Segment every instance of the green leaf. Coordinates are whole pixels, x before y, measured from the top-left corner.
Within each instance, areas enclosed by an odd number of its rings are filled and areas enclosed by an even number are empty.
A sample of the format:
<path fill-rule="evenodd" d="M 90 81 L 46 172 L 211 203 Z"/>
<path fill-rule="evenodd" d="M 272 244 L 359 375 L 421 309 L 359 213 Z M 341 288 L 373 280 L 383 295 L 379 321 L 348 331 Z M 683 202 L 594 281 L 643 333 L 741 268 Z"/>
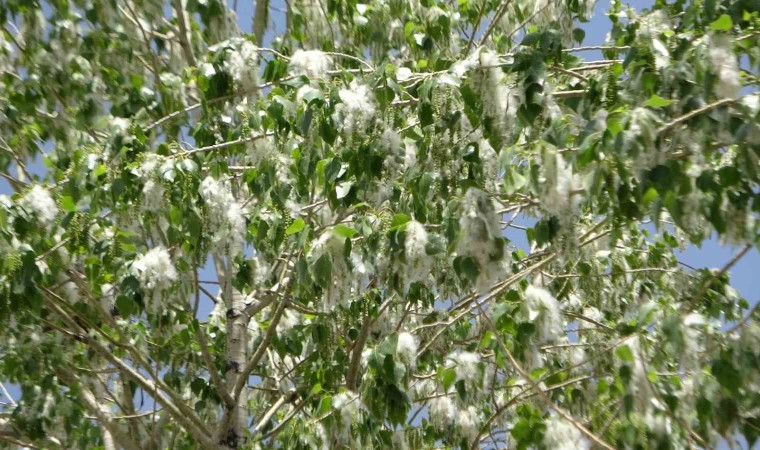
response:
<path fill-rule="evenodd" d="M 301 218 L 300 218 L 296 220 L 286 229 L 285 233 L 287 237 L 288 236 L 289 236 L 299 232 L 304 229 L 305 225 L 305 221 Z"/>
<path fill-rule="evenodd" d="M 355 229 L 342 224 L 338 224 L 333 228 L 333 232 L 339 236 L 350 239 L 355 236 L 359 232 Z"/>
<path fill-rule="evenodd" d="M 320 403 L 319 414 L 323 415 L 327 413 L 331 410 L 332 406 L 332 397 L 330 396 L 327 396 L 323 397 Z"/>
<path fill-rule="evenodd" d="M 629 363 L 634 363 L 634 356 L 632 351 L 630 347 L 626 345 L 621 345 L 623 346 L 618 347 L 615 351 L 616 356 L 622 360 Z"/>
<path fill-rule="evenodd" d="M 391 223 L 391 229 L 397 229 L 411 220 L 411 219 L 408 215 L 404 214 L 397 214 L 393 216 Z"/>
<path fill-rule="evenodd" d="M 115 303 L 121 317 L 126 318 L 130 316 L 137 311 L 137 305 L 133 299 L 124 295 L 117 296 L 117 298 Z"/>
<path fill-rule="evenodd" d="M 521 419 L 512 427 L 511 434 L 517 441 L 522 441 L 529 437 L 531 433 L 531 427 L 528 421 L 525 418 Z"/>
<path fill-rule="evenodd" d="M 191 389 L 194 394 L 199 395 L 203 390 L 206 386 L 207 384 L 205 380 L 199 377 L 196 377 L 191 383 Z"/>
<path fill-rule="evenodd" d="M 479 347 L 481 350 L 488 348 L 491 342 L 493 337 L 493 333 L 490 331 L 486 331 L 482 338 L 480 342 Z"/>
<path fill-rule="evenodd" d="M 732 363 L 723 359 L 718 359 L 712 364 L 711 371 L 722 387 L 735 394 L 737 393 L 741 385 L 742 378 L 740 373 L 732 364 Z"/>
<path fill-rule="evenodd" d="M 727 14 L 723 14 L 716 20 L 709 25 L 710 29 L 714 31 L 730 31 L 733 26 L 732 18 Z"/>
<path fill-rule="evenodd" d="M 445 252 L 446 248 L 446 243 L 442 237 L 436 234 L 429 234 L 428 239 L 425 249 L 427 255 L 436 255 Z"/>
<path fill-rule="evenodd" d="M 332 279 L 332 264 L 330 259 L 328 255 L 323 255 L 313 264 L 313 271 L 316 283 L 323 288 L 328 288 Z"/>
<path fill-rule="evenodd" d="M 303 98 L 306 102 L 306 103 L 310 105 L 315 102 L 320 106 L 324 101 L 324 96 L 323 92 L 319 89 L 311 89 L 304 94 Z"/>
<path fill-rule="evenodd" d="M 456 381 L 456 371 L 452 368 L 447 368 L 443 370 L 441 379 L 443 385 L 444 391 L 448 391 L 449 387 Z"/>
<path fill-rule="evenodd" d="M 67 195 L 63 195 L 62 197 L 61 195 L 61 206 L 63 210 L 67 211 L 72 212 L 76 211 L 76 205 L 71 196 Z"/>
<path fill-rule="evenodd" d="M 653 201 L 657 199 L 659 195 L 656 189 L 652 187 L 649 187 L 645 192 L 641 200 L 644 205 L 648 205 L 649 204 Z"/>
<path fill-rule="evenodd" d="M 656 94 L 653 94 L 648 101 L 643 104 L 647 107 L 659 108 L 668 106 L 675 102 L 674 100 L 662 98 Z"/>

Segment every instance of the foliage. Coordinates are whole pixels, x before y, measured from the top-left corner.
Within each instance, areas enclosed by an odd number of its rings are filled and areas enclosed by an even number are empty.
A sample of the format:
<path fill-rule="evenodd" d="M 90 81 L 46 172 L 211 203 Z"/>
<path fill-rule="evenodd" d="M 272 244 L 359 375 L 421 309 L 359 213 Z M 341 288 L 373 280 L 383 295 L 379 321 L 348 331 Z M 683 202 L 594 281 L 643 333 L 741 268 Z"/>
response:
<path fill-rule="evenodd" d="M 220 1 L 78 0 L 67 1 L 5 0 L 0 5 L 0 166 L 13 194 L 0 197 L 0 379 L 20 386 L 20 402 L 5 402 L 0 421 L 1 445 L 53 448 L 432 448 L 437 446 L 533 448 L 708 448 L 740 434 L 752 445 L 760 434 L 760 332 L 756 310 L 729 285 L 728 269 L 758 242 L 760 159 L 760 98 L 756 92 L 760 64 L 760 6 L 756 0 L 657 2 L 640 13 L 616 0 L 606 7 L 610 30 L 604 47 L 584 47 L 579 22 L 590 20 L 594 1 L 293 0 L 287 4 L 287 31 L 265 48 L 239 29 L 234 12 Z M 713 236 L 742 249 L 725 268 L 692 270 L 679 264 L 675 251 Z M 30 174 L 33 160 L 44 162 L 45 176 Z M 515 246 L 525 232 L 531 249 Z"/>

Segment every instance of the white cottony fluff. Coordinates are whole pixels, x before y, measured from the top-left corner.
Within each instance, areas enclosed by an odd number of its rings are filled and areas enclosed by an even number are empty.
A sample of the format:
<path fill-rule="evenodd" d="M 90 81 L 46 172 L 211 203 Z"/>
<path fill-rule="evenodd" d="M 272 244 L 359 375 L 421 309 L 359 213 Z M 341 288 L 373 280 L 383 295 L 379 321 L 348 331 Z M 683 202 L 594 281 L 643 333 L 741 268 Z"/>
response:
<path fill-rule="evenodd" d="M 341 103 L 336 106 L 337 122 L 340 122 L 342 128 L 345 133 L 350 134 L 358 133 L 364 131 L 372 122 L 376 113 L 376 105 L 374 101 L 374 95 L 368 87 L 355 79 L 350 84 L 348 88 L 341 89 L 339 92 Z"/>
<path fill-rule="evenodd" d="M 21 199 L 20 203 L 23 208 L 33 213 L 40 222 L 47 228 L 53 225 L 58 209 L 48 190 L 40 185 L 34 185 Z"/>
<path fill-rule="evenodd" d="M 529 320 L 533 322 L 538 328 L 541 342 L 551 342 L 558 338 L 563 332 L 562 322 L 560 314 L 560 306 L 557 300 L 545 289 L 532 286 L 528 286 L 525 292 L 525 301 L 523 305 L 524 309 Z"/>
<path fill-rule="evenodd" d="M 598 308 L 591 306 L 586 308 L 583 311 L 583 315 L 590 319 L 595 321 L 597 322 L 601 322 L 604 320 L 604 316 Z"/>
<path fill-rule="evenodd" d="M 410 221 L 406 227 L 405 250 L 407 274 L 406 275 L 406 280 L 408 284 L 414 282 L 420 281 L 424 282 L 429 277 L 432 264 L 432 258 L 426 252 L 426 248 L 428 241 L 428 234 L 423 225 L 416 221 Z"/>
<path fill-rule="evenodd" d="M 225 71 L 227 71 L 236 83 L 245 91 L 251 91 L 257 88 L 258 59 L 257 48 L 254 44 L 245 39 L 239 38 L 232 38 L 229 43 L 233 44 L 234 49 L 229 51 L 224 64 Z"/>
<path fill-rule="evenodd" d="M 417 398 L 427 397 L 433 395 L 437 388 L 436 382 L 426 378 L 426 379 L 417 380 L 414 384 L 410 390 L 410 397 Z"/>
<path fill-rule="evenodd" d="M 392 448 L 395 450 L 404 450 L 408 449 L 408 445 L 407 445 L 405 436 L 405 432 L 402 428 L 401 430 L 395 430 L 392 436 Z"/>
<path fill-rule="evenodd" d="M 481 359 L 479 354 L 470 352 L 455 351 L 447 357 L 446 366 L 455 368 L 457 379 L 465 381 L 467 383 L 475 383 L 482 378 L 482 375 L 480 367 Z"/>
<path fill-rule="evenodd" d="M 738 62 L 732 49 L 733 41 L 731 34 L 720 34 L 711 36 L 709 40 L 709 55 L 712 71 L 718 80 L 715 90 L 718 97 L 723 98 L 734 98 L 738 96 L 741 86 Z"/>
<path fill-rule="evenodd" d="M 212 244 L 218 253 L 228 253 L 233 256 L 243 252 L 245 232 L 245 220 L 241 206 L 235 199 L 228 184 L 217 180 L 209 176 L 202 181 L 199 191 L 208 208 L 210 229 L 212 236 Z"/>
<path fill-rule="evenodd" d="M 346 306 L 351 299 L 354 285 L 357 281 L 357 276 L 361 277 L 362 270 L 366 272 L 366 267 L 361 259 L 352 254 L 351 259 L 353 269 L 349 266 L 344 255 L 345 239 L 330 231 L 326 231 L 313 244 L 307 256 L 310 265 L 313 270 L 317 261 L 323 256 L 330 259 L 332 266 L 330 284 L 330 288 L 325 290 L 324 303 L 318 307 L 324 311 L 332 311 L 338 305 Z"/>
<path fill-rule="evenodd" d="M 163 162 L 163 157 L 159 155 L 152 153 L 145 153 L 140 163 L 140 166 L 131 171 L 136 175 L 140 177 L 150 177 L 154 175 L 156 171 Z"/>
<path fill-rule="evenodd" d="M 415 171 L 419 170 L 418 164 L 418 160 L 417 156 L 418 148 L 415 142 L 411 140 L 405 140 L 404 155 L 404 160 L 403 167 L 404 171 L 410 170 Z"/>
<path fill-rule="evenodd" d="M 574 367 L 578 367 L 586 361 L 587 357 L 586 353 L 584 349 L 580 347 L 574 347 L 570 350 L 569 361 L 570 365 Z"/>
<path fill-rule="evenodd" d="M 277 325 L 276 330 L 278 336 L 280 337 L 286 333 L 292 328 L 297 325 L 301 322 L 301 318 L 299 314 L 289 309 L 287 309 L 283 314 L 280 320 Z"/>
<path fill-rule="evenodd" d="M 403 332 L 398 335 L 397 346 L 397 353 L 400 360 L 408 366 L 415 366 L 416 357 L 419 344 L 417 338 L 408 332 Z"/>
<path fill-rule="evenodd" d="M 486 189 L 496 192 L 498 183 L 497 181 L 499 169 L 498 155 L 495 150 L 486 139 L 480 139 L 478 144 L 479 152 L 479 156 L 482 163 L 484 180 Z"/>
<path fill-rule="evenodd" d="M 343 444 L 347 444 L 351 438 L 351 425 L 355 415 L 359 410 L 363 408 L 361 401 L 356 393 L 349 391 L 336 394 L 332 399 L 332 405 L 334 409 L 340 412 L 340 424 L 337 436 L 338 440 Z"/>
<path fill-rule="evenodd" d="M 400 135 L 396 131 L 391 128 L 388 128 L 382 133 L 381 138 L 382 147 L 388 152 L 392 154 L 396 154 L 400 151 L 402 144 L 402 140 Z"/>
<path fill-rule="evenodd" d="M 468 441 L 473 439 L 478 435 L 480 418 L 477 410 L 473 405 L 466 408 L 458 408 L 449 396 L 441 396 L 430 399 L 429 406 L 429 415 L 431 423 L 440 430 L 445 430 L 451 427 L 462 437 L 466 438 Z"/>
<path fill-rule="evenodd" d="M 162 184 L 150 178 L 143 186 L 143 199 L 142 206 L 145 211 L 160 211 L 163 207 L 163 197 L 165 190 Z"/>
<path fill-rule="evenodd" d="M 384 159 L 383 163 L 384 173 L 388 180 L 392 180 L 404 172 L 405 151 L 403 145 L 402 138 L 396 131 L 391 128 L 387 128 L 380 136 L 380 146 L 384 152 Z"/>
<path fill-rule="evenodd" d="M 552 415 L 551 417 L 545 420 L 546 426 L 546 431 L 544 437 L 544 443 L 547 448 L 554 450 L 589 450 L 591 446 L 589 442 L 574 425 L 562 418 L 556 415 Z"/>
<path fill-rule="evenodd" d="M 642 355 L 641 346 L 641 336 L 630 340 L 628 345 L 632 351 L 634 361 L 632 364 L 632 374 L 630 386 L 633 392 L 636 402 L 637 408 L 642 411 L 648 408 L 648 399 L 651 399 L 653 394 Z"/>
<path fill-rule="evenodd" d="M 170 256 L 167 250 L 163 246 L 158 246 L 139 256 L 133 263 L 131 267 L 131 272 L 139 281 L 143 289 L 159 291 L 170 287 L 177 279 L 177 273 Z"/>
<path fill-rule="evenodd" d="M 544 165 L 546 171 L 545 176 L 545 192 L 542 203 L 547 212 L 560 218 L 567 218 L 577 213 L 581 198 L 580 192 L 582 185 L 582 180 L 580 176 L 573 173 L 571 166 L 567 164 L 562 156 L 557 154 L 548 157 L 549 160 L 554 159 L 553 164 L 545 162 Z"/>
<path fill-rule="evenodd" d="M 506 87 L 502 82 L 504 74 L 499 67 L 501 63 L 497 55 L 489 51 L 484 51 L 479 55 L 480 59 L 480 65 L 484 72 L 484 82 L 482 86 L 481 96 L 483 101 L 483 109 L 485 114 L 494 120 L 500 125 L 504 125 L 509 93 Z"/>
<path fill-rule="evenodd" d="M 639 30 L 642 35 L 648 35 L 651 37 L 655 37 L 664 32 L 672 29 L 672 25 L 670 20 L 665 11 L 661 9 L 659 9 L 648 14 L 644 15 L 639 18 Z"/>
<path fill-rule="evenodd" d="M 310 78 L 322 78 L 330 68 L 332 63 L 331 59 L 328 55 L 321 51 L 315 50 L 302 50 L 298 49 L 290 58 L 290 66 L 291 72 L 295 75 L 305 75 Z"/>
<path fill-rule="evenodd" d="M 479 271 L 476 283 L 476 287 L 479 292 L 485 292 L 490 286 L 493 280 L 500 276 L 504 271 L 504 266 L 501 262 L 504 255 L 504 244 L 501 238 L 501 230 L 499 226 L 499 216 L 496 212 L 493 200 L 484 192 L 475 188 L 470 188 L 465 195 L 462 205 L 462 214 L 459 221 L 461 233 L 456 252 L 461 256 L 474 258 L 477 262 Z"/>
<path fill-rule="evenodd" d="M 429 405 L 429 416 L 432 424 L 440 430 L 446 429 L 454 424 L 457 418 L 457 410 L 452 400 L 447 396 L 439 396 L 430 400 Z"/>
<path fill-rule="evenodd" d="M 456 420 L 457 431 L 459 432 L 462 437 L 466 438 L 468 442 L 475 439 L 478 435 L 480 418 L 476 408 L 473 406 L 469 406 L 465 409 L 460 409 L 457 415 Z"/>

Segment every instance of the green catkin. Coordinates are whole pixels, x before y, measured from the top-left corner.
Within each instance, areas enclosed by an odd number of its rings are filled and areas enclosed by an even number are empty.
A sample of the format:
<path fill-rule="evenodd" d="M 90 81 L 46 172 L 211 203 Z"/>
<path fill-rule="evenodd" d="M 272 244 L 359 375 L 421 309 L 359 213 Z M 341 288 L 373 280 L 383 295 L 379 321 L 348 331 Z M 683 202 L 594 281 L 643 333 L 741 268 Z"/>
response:
<path fill-rule="evenodd" d="M 619 100 L 617 77 L 614 72 L 615 71 L 611 67 L 607 69 L 606 78 L 607 84 L 605 94 L 605 108 L 608 110 L 612 110 L 618 102 Z"/>

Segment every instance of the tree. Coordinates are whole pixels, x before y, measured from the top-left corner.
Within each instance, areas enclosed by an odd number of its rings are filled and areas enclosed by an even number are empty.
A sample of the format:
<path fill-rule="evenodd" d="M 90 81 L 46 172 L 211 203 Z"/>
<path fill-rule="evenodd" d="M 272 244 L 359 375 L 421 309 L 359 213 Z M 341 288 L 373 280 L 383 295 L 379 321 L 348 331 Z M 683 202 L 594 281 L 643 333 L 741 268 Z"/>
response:
<path fill-rule="evenodd" d="M 0 6 L 0 165 L 11 194 L 0 196 L 0 379 L 18 386 L 21 399 L 3 399 L 0 438 L 4 446 L 75 449 L 294 448 L 709 448 L 742 434 L 752 446 L 760 432 L 760 332 L 757 309 L 730 287 L 729 269 L 758 243 L 760 159 L 760 98 L 756 92 L 760 55 L 760 6 L 756 0 L 656 3 L 641 13 L 613 0 L 608 10 L 610 29 L 605 46 L 585 48 L 579 22 L 590 19 L 594 1 L 290 0 L 284 33 L 263 47 L 276 6 L 256 2 L 253 36 L 240 32 L 234 11 L 221 1 L 4 0 Z M 685 268 L 673 253 L 682 246 L 697 245 L 714 235 L 740 249 L 729 264 L 714 270 Z M 34 173 L 33 160 L 44 162 L 44 174 Z M 514 245 L 526 235 L 530 249 Z"/>

